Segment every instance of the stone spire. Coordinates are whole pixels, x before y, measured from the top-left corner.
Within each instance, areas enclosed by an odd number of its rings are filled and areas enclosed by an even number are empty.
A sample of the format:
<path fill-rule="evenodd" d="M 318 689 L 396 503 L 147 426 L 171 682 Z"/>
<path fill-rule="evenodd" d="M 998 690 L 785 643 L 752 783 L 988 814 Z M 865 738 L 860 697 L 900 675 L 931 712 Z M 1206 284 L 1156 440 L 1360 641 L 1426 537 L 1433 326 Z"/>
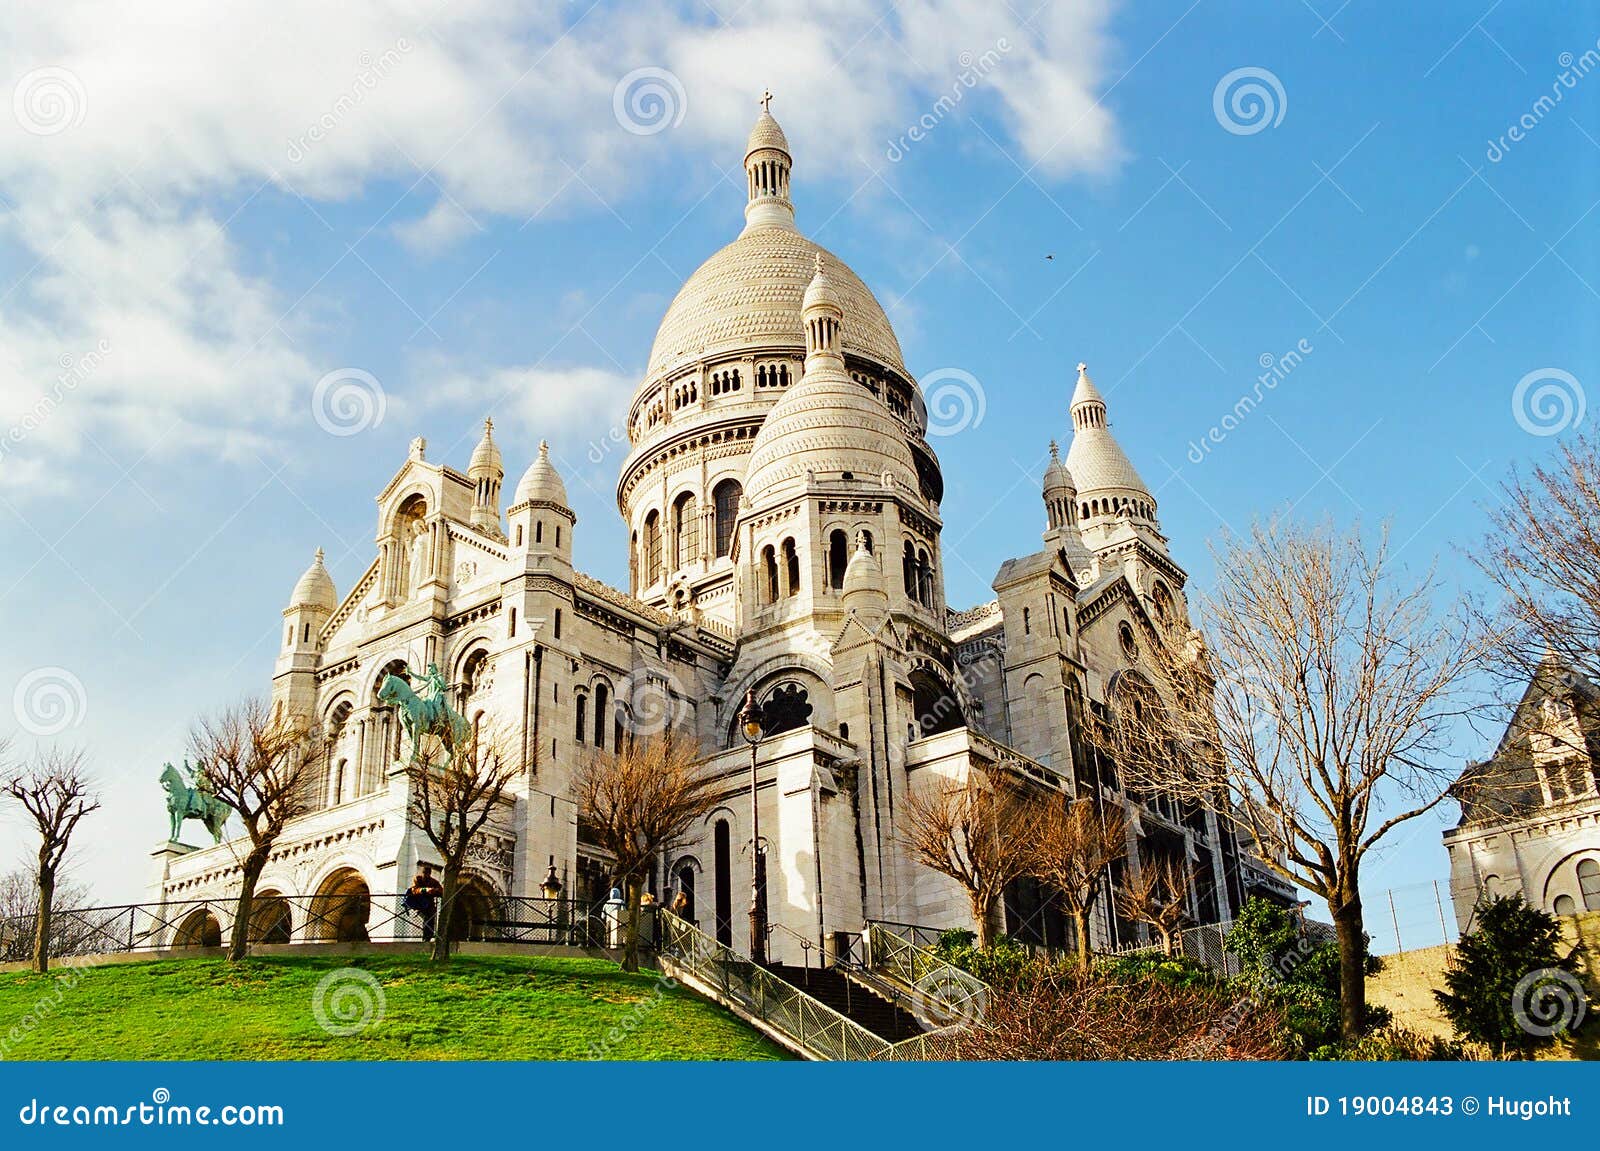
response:
<path fill-rule="evenodd" d="M 795 219 L 790 194 L 790 176 L 792 160 L 787 139 L 769 109 L 772 97 L 769 90 L 761 99 L 762 110 L 748 138 L 744 164 L 747 175 L 748 199 L 745 211 L 746 230 L 763 227 L 777 227 L 795 231 Z"/>
<path fill-rule="evenodd" d="M 1106 401 L 1089 376 L 1086 364 L 1079 363 L 1077 380 L 1071 403 L 1071 417 L 1075 433 L 1064 465 L 1075 485 L 1080 512 L 1087 507 L 1087 514 L 1080 517 L 1085 527 L 1116 520 L 1125 515 L 1134 523 L 1155 527 L 1156 504 L 1154 497 L 1110 431 Z"/>

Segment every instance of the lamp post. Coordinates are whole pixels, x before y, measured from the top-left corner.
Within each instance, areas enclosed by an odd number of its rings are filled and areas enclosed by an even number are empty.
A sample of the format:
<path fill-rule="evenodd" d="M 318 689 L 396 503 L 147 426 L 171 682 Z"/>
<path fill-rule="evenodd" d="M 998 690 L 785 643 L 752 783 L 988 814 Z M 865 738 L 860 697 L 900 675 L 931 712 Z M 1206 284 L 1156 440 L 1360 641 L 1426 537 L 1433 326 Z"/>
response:
<path fill-rule="evenodd" d="M 757 789 L 757 749 L 763 735 L 763 715 L 753 687 L 748 693 L 740 718 L 743 735 L 751 749 L 750 772 L 750 785 L 752 836 L 752 883 L 749 915 L 750 925 L 750 954 L 753 962 L 760 965 L 766 962 L 766 920 L 764 899 L 765 877 L 765 858 L 761 843 Z"/>

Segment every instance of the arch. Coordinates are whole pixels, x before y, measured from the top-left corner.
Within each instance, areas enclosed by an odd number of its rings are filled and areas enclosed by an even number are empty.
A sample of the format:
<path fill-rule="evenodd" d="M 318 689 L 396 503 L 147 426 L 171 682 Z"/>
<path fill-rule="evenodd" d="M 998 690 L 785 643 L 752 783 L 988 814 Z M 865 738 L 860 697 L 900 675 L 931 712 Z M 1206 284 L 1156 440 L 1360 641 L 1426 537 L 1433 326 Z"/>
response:
<path fill-rule="evenodd" d="M 800 565 L 795 540 L 791 537 L 786 537 L 782 542 L 781 548 L 784 564 L 784 594 L 787 598 L 796 596 L 800 589 Z"/>
<path fill-rule="evenodd" d="M 672 507 L 673 552 L 672 565 L 674 570 L 681 570 L 699 557 L 699 522 L 698 503 L 693 492 L 685 491 L 674 500 Z"/>
<path fill-rule="evenodd" d="M 174 937 L 172 947 L 177 948 L 206 947 L 217 948 L 222 946 L 222 932 L 221 925 L 216 915 L 208 908 L 199 908 L 189 913 L 181 923 Z"/>
<path fill-rule="evenodd" d="M 257 893 L 252 908 L 248 937 L 251 943 L 289 943 L 292 938 L 293 923 L 290 903 L 276 890 L 270 889 Z"/>
<path fill-rule="evenodd" d="M 842 529 L 835 529 L 829 534 L 828 555 L 828 586 L 835 590 L 842 589 L 848 562 L 848 537 Z"/>
<path fill-rule="evenodd" d="M 902 565 L 903 588 L 906 598 L 916 599 L 916 568 L 915 547 L 911 539 L 906 539 L 903 544 Z"/>
<path fill-rule="evenodd" d="M 732 945 L 731 829 L 728 818 L 721 818 L 716 821 L 713 827 L 715 935 L 719 943 L 726 947 Z"/>
<path fill-rule="evenodd" d="M 643 529 L 644 586 L 648 588 L 660 583 L 662 570 L 662 548 L 660 516 L 656 509 L 651 509 L 644 518 Z"/>
<path fill-rule="evenodd" d="M 460 877 L 450 918 L 449 935 L 452 942 L 481 941 L 485 938 L 486 924 L 500 918 L 500 895 L 493 884 L 484 877 L 474 872 L 464 871 Z"/>
<path fill-rule="evenodd" d="M 1600 863 L 1591 857 L 1579 861 L 1576 868 L 1580 894 L 1585 911 L 1600 911 Z"/>
<path fill-rule="evenodd" d="M 775 549 L 769 544 L 761 550 L 762 580 L 761 586 L 763 603 L 772 604 L 778 600 L 780 592 L 778 570 Z"/>
<path fill-rule="evenodd" d="M 308 940 L 335 942 L 368 942 L 367 923 L 371 913 L 371 891 L 365 878 L 355 867 L 346 865 L 335 869 L 318 887 L 311 903 L 306 932 Z"/>
<path fill-rule="evenodd" d="M 960 701 L 953 687 L 947 684 L 927 668 L 923 666 L 909 676 L 913 692 L 914 716 L 916 739 L 964 727 L 966 722 Z"/>
<path fill-rule="evenodd" d="M 714 514 L 715 556 L 719 558 L 731 554 L 734 529 L 743 492 L 740 482 L 729 477 L 717 483 L 712 490 Z"/>
<path fill-rule="evenodd" d="M 580 688 L 575 691 L 575 737 L 578 744 L 585 743 L 587 736 L 587 711 L 588 697 L 586 692 Z"/>
<path fill-rule="evenodd" d="M 1164 623 L 1171 623 L 1175 614 L 1175 605 L 1172 593 L 1164 582 L 1156 580 L 1153 586 L 1151 596 L 1153 607 L 1158 620 Z"/>
<path fill-rule="evenodd" d="M 609 697 L 609 687 L 606 681 L 600 681 L 595 685 L 594 692 L 595 698 L 594 713 L 593 742 L 595 747 L 602 749 L 606 747 L 605 738 L 606 716 Z"/>
<path fill-rule="evenodd" d="M 918 592 L 917 599 L 925 607 L 932 607 L 933 570 L 927 550 L 919 548 L 917 553 L 916 568 Z"/>
<path fill-rule="evenodd" d="M 810 723 L 814 708 L 810 700 L 810 693 L 802 682 L 795 680 L 786 680 L 778 683 L 771 688 L 762 702 L 764 738 L 806 726 Z"/>

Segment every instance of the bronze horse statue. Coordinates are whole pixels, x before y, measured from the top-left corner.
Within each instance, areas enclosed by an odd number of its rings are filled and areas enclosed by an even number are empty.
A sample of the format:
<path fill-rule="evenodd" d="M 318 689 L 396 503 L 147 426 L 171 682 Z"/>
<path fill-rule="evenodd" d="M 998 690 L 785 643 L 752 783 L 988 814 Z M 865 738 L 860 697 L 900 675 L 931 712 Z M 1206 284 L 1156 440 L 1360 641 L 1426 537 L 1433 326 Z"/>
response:
<path fill-rule="evenodd" d="M 203 787 L 203 778 L 193 787 L 170 762 L 165 764 L 159 779 L 167 795 L 167 807 L 170 824 L 170 842 L 178 843 L 183 822 L 189 819 L 200 819 L 213 836 L 214 843 L 220 843 L 225 826 L 234 809 Z M 185 771 L 189 765 L 185 760 Z"/>
<path fill-rule="evenodd" d="M 412 687 L 411 676 L 391 673 L 384 678 L 378 692 L 378 701 L 397 707 L 400 713 L 402 725 L 412 745 L 412 759 L 416 758 L 419 741 L 424 735 L 438 736 L 448 755 L 453 756 L 457 747 L 468 740 L 471 728 L 467 720 L 448 703 L 446 682 L 436 665 L 430 664 L 427 673 L 420 678 L 427 694 L 420 693 Z"/>

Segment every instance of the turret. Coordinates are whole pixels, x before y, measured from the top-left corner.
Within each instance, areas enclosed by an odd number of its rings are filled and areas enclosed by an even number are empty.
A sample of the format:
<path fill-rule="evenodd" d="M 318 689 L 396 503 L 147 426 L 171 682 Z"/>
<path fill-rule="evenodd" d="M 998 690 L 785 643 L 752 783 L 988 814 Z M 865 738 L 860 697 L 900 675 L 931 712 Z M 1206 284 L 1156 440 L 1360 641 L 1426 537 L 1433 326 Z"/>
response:
<path fill-rule="evenodd" d="M 1085 546 L 1078 526 L 1079 510 L 1078 491 L 1071 472 L 1060 460 L 1058 444 L 1052 440 L 1050 444 L 1050 462 L 1045 471 L 1042 494 L 1047 513 L 1047 529 L 1043 536 L 1046 545 L 1059 550 L 1076 579 L 1087 580 L 1093 565 L 1093 557 Z"/>
<path fill-rule="evenodd" d="M 771 92 L 766 92 L 761 101 L 762 111 L 749 135 L 744 165 L 747 174 L 748 198 L 745 214 L 747 230 L 760 227 L 780 227 L 793 231 L 795 227 L 794 209 L 790 197 L 790 177 L 792 159 L 784 132 L 770 113 Z"/>
<path fill-rule="evenodd" d="M 311 564 L 297 581 L 284 612 L 284 639 L 276 664 L 273 695 L 275 702 L 282 703 L 291 714 L 309 715 L 314 705 L 316 693 L 314 676 L 321 659 L 321 633 L 339 604 L 334 584 L 324 565 L 324 552 L 318 547 Z"/>
<path fill-rule="evenodd" d="M 500 522 L 499 499 L 504 473 L 500 449 L 492 439 L 493 419 L 485 419 L 483 435 L 472 455 L 467 475 L 473 484 L 473 501 L 470 524 L 477 530 L 498 539 L 505 539 Z"/>
<path fill-rule="evenodd" d="M 530 570 L 555 568 L 571 575 L 572 531 L 577 519 L 570 507 L 564 483 L 550 459 L 548 443 L 541 440 L 538 455 L 518 483 L 509 512 L 512 551 L 525 557 L 526 568 Z"/>

